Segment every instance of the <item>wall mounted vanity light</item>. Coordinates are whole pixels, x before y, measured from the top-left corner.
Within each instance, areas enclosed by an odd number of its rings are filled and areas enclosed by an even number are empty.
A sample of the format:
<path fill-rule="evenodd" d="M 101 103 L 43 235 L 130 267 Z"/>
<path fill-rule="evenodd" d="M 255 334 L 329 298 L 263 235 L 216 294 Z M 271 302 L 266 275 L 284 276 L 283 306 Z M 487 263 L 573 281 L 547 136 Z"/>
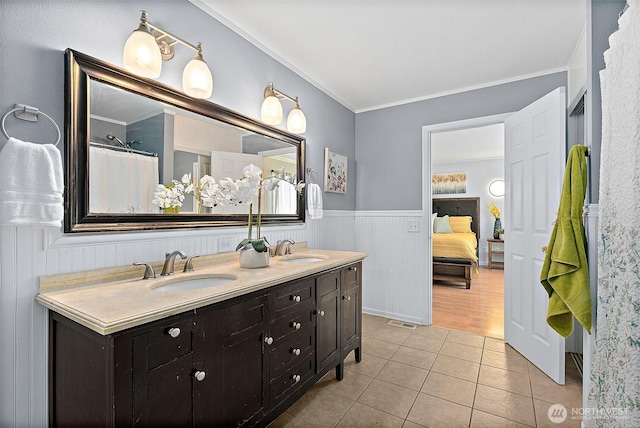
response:
<path fill-rule="evenodd" d="M 288 99 L 294 103 L 294 107 L 290 112 L 287 119 L 287 130 L 292 133 L 301 134 L 306 132 L 306 118 L 298 103 L 298 97 L 292 97 L 274 88 L 274 83 L 270 83 L 264 92 L 264 100 L 261 109 L 261 120 L 265 123 L 272 125 L 278 125 L 282 122 L 283 116 L 283 110 L 280 99 Z"/>
<path fill-rule="evenodd" d="M 173 58 L 175 45 L 179 43 L 191 49 L 195 52 L 194 58 L 190 60 L 184 68 L 182 77 L 183 91 L 188 95 L 195 98 L 207 98 L 211 96 L 213 85 L 213 80 L 211 72 L 202 56 L 202 46 L 200 42 L 193 45 L 148 22 L 146 11 L 141 11 L 140 25 L 130 36 L 125 43 L 123 56 L 125 69 L 142 77 L 155 78 L 159 77 L 162 67 L 162 60 L 167 61 Z"/>
<path fill-rule="evenodd" d="M 499 179 L 491 182 L 489 186 L 489 192 L 492 196 L 497 197 L 503 197 L 505 193 L 505 184 L 503 180 Z"/>

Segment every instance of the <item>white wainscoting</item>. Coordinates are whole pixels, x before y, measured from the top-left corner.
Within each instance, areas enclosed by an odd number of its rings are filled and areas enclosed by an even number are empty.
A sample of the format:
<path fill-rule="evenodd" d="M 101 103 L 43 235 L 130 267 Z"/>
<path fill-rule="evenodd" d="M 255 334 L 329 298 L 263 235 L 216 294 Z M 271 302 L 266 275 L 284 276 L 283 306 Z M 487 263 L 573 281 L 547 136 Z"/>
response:
<path fill-rule="evenodd" d="M 357 211 L 356 216 L 356 232 L 357 250 L 369 253 L 363 264 L 363 311 L 367 313 L 420 324 L 426 323 L 424 310 L 428 293 L 426 252 L 428 241 L 426 237 L 428 226 L 424 223 L 421 211 Z M 408 232 L 409 221 L 418 223 L 419 232 Z"/>

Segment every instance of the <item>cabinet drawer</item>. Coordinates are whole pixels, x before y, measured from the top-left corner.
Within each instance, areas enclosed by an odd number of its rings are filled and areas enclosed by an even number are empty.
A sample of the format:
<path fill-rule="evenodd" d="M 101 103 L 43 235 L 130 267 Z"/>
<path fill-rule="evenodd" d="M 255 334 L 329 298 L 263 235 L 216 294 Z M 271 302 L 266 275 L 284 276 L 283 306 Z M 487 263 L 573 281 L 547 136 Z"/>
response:
<path fill-rule="evenodd" d="M 268 316 L 267 309 L 267 295 L 259 295 L 249 300 L 238 303 L 234 303 L 223 309 L 223 333 L 225 338 L 241 335 L 242 336 L 246 333 L 250 333 L 253 329 L 260 328 L 266 320 Z"/>
<path fill-rule="evenodd" d="M 299 330 L 279 340 L 274 341 L 270 354 L 270 366 L 272 378 L 278 376 L 282 371 L 287 369 L 308 355 L 313 353 L 314 343 L 314 329 L 313 325 L 308 325 L 303 329 Z"/>
<path fill-rule="evenodd" d="M 504 243 L 493 243 L 491 246 L 493 254 L 494 253 L 503 253 L 504 251 Z"/>
<path fill-rule="evenodd" d="M 146 342 L 147 366 L 149 370 L 188 354 L 192 352 L 193 348 L 194 330 L 196 326 L 195 320 L 190 319 L 180 321 L 168 322 L 161 326 L 140 337 L 136 338 L 137 343 Z"/>
<path fill-rule="evenodd" d="M 318 298 L 339 289 L 340 285 L 340 271 L 336 271 L 324 275 L 317 278 L 316 282 L 317 286 L 317 294 Z"/>
<path fill-rule="evenodd" d="M 314 309 L 313 301 L 310 300 L 304 303 L 301 303 L 302 307 L 295 306 L 288 310 L 282 312 L 280 317 L 272 324 L 272 336 L 277 340 L 284 336 L 305 328 L 310 325 L 314 325 Z"/>
<path fill-rule="evenodd" d="M 346 289 L 357 287 L 360 283 L 359 279 L 361 274 L 362 265 L 361 263 L 357 263 L 346 267 L 342 269 L 343 279 L 344 284 L 342 286 L 348 288 Z"/>
<path fill-rule="evenodd" d="M 277 288 L 275 292 L 275 304 L 276 316 L 278 317 L 282 316 L 284 309 L 297 306 L 302 306 L 305 302 L 312 301 L 315 297 L 315 278 L 294 282 Z"/>
<path fill-rule="evenodd" d="M 270 389 L 271 401 L 271 406 L 274 407 L 302 384 L 303 386 L 314 374 L 314 368 L 313 355 L 310 354 L 305 357 L 297 364 L 280 376 L 272 380 Z"/>

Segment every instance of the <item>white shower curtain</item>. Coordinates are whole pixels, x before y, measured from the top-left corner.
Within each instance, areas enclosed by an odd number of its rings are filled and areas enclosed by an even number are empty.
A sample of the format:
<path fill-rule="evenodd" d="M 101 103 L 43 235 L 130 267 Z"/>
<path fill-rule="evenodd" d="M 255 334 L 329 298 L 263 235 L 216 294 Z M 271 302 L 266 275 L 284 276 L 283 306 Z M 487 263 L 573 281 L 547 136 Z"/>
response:
<path fill-rule="evenodd" d="M 589 427 L 640 427 L 640 170 L 640 0 L 628 0 L 629 7 L 619 20 L 619 30 L 609 37 L 610 48 L 604 54 L 606 68 L 600 73 L 602 94 L 602 139 L 600 173 L 597 316 L 587 409 L 595 414 L 585 413 L 584 424 Z"/>
<path fill-rule="evenodd" d="M 91 213 L 159 213 L 158 207 L 152 204 L 153 194 L 159 182 L 158 158 L 126 152 L 121 152 L 103 148 L 90 147 L 90 178 L 90 196 L 89 204 Z"/>

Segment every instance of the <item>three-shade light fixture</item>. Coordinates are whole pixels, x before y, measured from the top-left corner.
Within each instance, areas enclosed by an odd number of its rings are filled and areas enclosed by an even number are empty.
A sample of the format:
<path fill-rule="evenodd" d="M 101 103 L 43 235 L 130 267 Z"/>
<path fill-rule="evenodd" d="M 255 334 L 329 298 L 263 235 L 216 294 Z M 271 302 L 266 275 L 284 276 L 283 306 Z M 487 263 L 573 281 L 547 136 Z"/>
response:
<path fill-rule="evenodd" d="M 193 50 L 195 55 L 184 68 L 182 77 L 183 91 L 188 95 L 195 98 L 210 98 L 213 87 L 213 76 L 202 56 L 202 46 L 200 42 L 193 45 L 149 22 L 146 11 L 141 11 L 140 26 L 130 35 L 125 44 L 123 57 L 125 69 L 142 77 L 155 78 L 159 77 L 162 67 L 162 61 L 168 61 L 174 57 L 174 46 L 179 43 Z"/>
<path fill-rule="evenodd" d="M 293 133 L 300 134 L 306 132 L 306 118 L 299 105 L 298 97 L 292 97 L 283 93 L 275 88 L 271 82 L 264 92 L 264 100 L 261 109 L 261 120 L 266 123 L 272 125 L 279 125 L 283 119 L 283 109 L 280 100 L 287 99 L 293 102 L 294 106 L 287 118 L 287 130 Z"/>

